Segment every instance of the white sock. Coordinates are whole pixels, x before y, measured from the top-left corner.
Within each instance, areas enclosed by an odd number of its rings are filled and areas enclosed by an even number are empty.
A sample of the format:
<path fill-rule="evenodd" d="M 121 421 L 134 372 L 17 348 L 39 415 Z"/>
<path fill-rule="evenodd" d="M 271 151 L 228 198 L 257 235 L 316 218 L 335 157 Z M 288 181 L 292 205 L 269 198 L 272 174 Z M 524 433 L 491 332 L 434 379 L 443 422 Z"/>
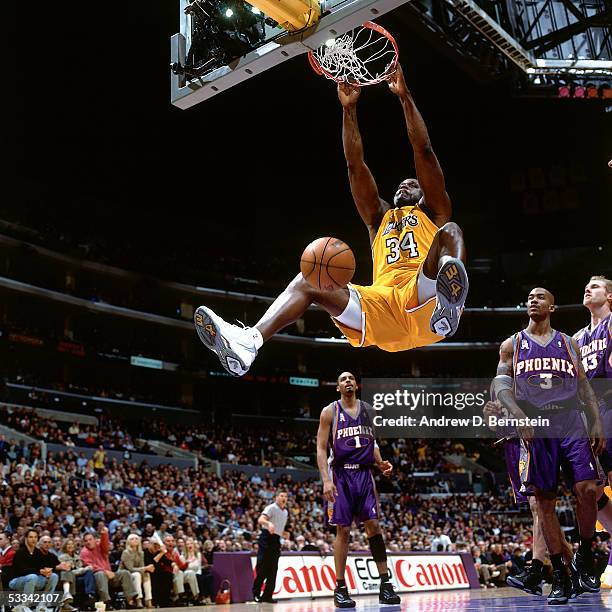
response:
<path fill-rule="evenodd" d="M 70 586 L 69 582 L 63 582 L 62 585 L 64 594 L 69 594 L 70 592 Z"/>
<path fill-rule="evenodd" d="M 256 349 L 259 350 L 262 346 L 264 342 L 262 335 L 259 330 L 255 327 L 251 327 L 250 330 Z"/>

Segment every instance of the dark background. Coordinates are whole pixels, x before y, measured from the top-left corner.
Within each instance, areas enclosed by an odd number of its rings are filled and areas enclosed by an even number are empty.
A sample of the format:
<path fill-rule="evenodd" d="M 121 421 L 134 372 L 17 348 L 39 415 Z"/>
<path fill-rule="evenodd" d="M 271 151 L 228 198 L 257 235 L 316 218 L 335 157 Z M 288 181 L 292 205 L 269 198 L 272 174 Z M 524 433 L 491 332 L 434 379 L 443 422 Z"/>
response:
<path fill-rule="evenodd" d="M 2 218 L 40 229 L 65 243 L 96 242 L 98 258 L 165 278 L 216 283 L 206 271 L 220 265 L 264 281 L 262 290 L 270 289 L 292 277 L 304 245 L 319 235 L 335 235 L 349 242 L 358 256 L 357 282 L 368 282 L 370 271 L 367 237 L 350 197 L 341 146 L 341 111 L 333 84 L 312 73 L 304 56 L 289 61 L 185 112 L 169 105 L 169 36 L 178 30 L 178 2 L 139 3 L 132 1 L 111 5 L 88 3 L 48 4 L 18 16 L 19 46 L 9 68 L 16 81 L 10 98 L 14 119 L 9 125 L 10 189 L 0 208 Z M 512 81 L 477 83 L 447 58 L 409 32 L 395 13 L 380 20 L 397 38 L 407 79 L 426 121 L 454 204 L 454 219 L 464 228 L 474 281 L 470 306 L 514 304 L 523 300 L 531 283 L 547 283 L 567 302 L 580 303 L 582 285 L 592 273 L 611 273 L 609 233 L 612 171 L 608 169 L 611 117 L 599 100 L 528 99 L 517 96 Z M 383 84 L 363 91 L 358 111 L 368 159 L 382 196 L 390 200 L 399 181 L 415 172 L 399 103 Z"/>

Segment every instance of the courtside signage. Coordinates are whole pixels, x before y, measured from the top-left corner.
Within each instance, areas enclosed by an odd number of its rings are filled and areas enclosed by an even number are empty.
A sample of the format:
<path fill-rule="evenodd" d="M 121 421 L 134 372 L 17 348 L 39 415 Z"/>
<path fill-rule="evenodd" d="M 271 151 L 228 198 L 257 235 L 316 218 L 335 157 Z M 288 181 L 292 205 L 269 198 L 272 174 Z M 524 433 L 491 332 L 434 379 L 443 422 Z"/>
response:
<path fill-rule="evenodd" d="M 461 556 L 453 554 L 445 555 L 388 555 L 388 561 L 392 584 L 399 593 L 436 590 L 469 589 L 470 584 Z M 302 597 L 332 597 L 335 584 L 335 574 L 333 556 L 323 558 L 314 556 L 286 555 L 279 559 L 275 598 L 282 599 Z M 350 555 L 347 560 L 346 582 L 351 594 L 377 594 L 379 589 L 378 574 L 374 560 L 370 557 Z M 257 558 L 252 556 L 252 565 L 255 570 Z"/>

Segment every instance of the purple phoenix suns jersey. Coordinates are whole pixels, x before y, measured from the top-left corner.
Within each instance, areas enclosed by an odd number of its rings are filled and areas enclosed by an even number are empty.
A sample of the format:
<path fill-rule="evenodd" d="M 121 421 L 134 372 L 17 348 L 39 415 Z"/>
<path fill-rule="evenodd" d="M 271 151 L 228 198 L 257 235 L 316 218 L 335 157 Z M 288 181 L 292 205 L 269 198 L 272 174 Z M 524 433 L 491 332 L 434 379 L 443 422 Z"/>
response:
<path fill-rule="evenodd" d="M 612 355 L 612 315 L 607 315 L 591 332 L 590 325 L 579 331 L 576 337 L 580 350 L 583 366 L 587 376 L 589 379 L 598 378 L 612 378 L 612 366 L 610 362 Z"/>
<path fill-rule="evenodd" d="M 554 404 L 549 408 L 562 407 L 576 407 L 574 402 L 565 401 L 575 397 L 578 389 L 578 374 L 576 370 L 577 357 L 568 337 L 560 332 L 553 330 L 550 341 L 545 345 L 540 344 L 524 331 L 519 332 L 513 339 L 514 349 L 514 368 L 515 394 L 517 400 L 522 400 L 540 409 L 546 409 L 548 404 Z"/>
<path fill-rule="evenodd" d="M 330 465 L 334 467 L 343 467 L 348 466 L 352 469 L 369 466 L 375 463 L 374 455 L 375 441 L 374 430 L 365 403 L 358 400 L 359 410 L 356 418 L 351 417 L 342 407 L 340 401 L 334 402 L 334 413 L 330 443 Z"/>

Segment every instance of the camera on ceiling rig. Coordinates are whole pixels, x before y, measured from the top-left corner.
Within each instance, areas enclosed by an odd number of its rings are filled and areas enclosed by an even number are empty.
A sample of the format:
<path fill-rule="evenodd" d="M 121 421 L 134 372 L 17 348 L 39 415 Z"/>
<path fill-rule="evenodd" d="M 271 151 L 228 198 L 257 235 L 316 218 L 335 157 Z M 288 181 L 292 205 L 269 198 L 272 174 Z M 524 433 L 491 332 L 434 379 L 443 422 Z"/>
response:
<path fill-rule="evenodd" d="M 184 66 L 173 64 L 171 69 L 177 74 L 185 74 L 189 76 L 200 76 L 216 68 L 224 66 L 246 54 L 265 40 L 265 16 L 242 0 L 195 0 L 185 8 L 185 13 L 191 16 L 191 43 Z"/>

